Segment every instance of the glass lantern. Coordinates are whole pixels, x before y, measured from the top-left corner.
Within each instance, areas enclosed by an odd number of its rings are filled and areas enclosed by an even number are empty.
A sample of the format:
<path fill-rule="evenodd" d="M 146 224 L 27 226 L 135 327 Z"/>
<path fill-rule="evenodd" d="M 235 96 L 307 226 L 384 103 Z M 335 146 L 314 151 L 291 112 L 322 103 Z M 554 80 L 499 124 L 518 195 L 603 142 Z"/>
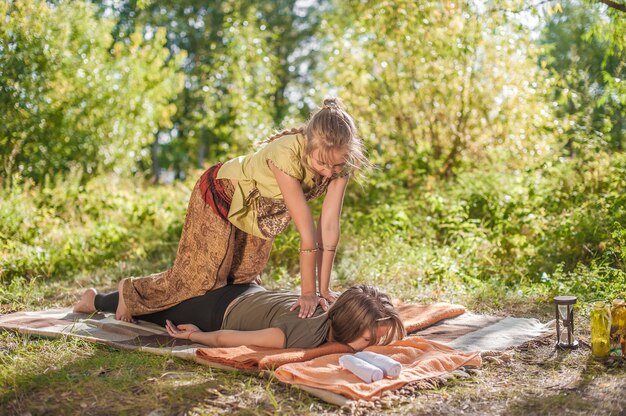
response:
<path fill-rule="evenodd" d="M 591 341 L 592 355 L 597 358 L 604 358 L 610 356 L 611 332 L 611 310 L 609 305 L 603 302 L 595 302 L 591 311 Z"/>
<path fill-rule="evenodd" d="M 573 307 L 577 300 L 576 296 L 558 296 L 554 298 L 555 308 L 556 322 L 557 338 L 556 347 L 563 349 L 571 349 L 578 348 L 578 342 L 575 338 L 574 332 L 573 311 Z"/>

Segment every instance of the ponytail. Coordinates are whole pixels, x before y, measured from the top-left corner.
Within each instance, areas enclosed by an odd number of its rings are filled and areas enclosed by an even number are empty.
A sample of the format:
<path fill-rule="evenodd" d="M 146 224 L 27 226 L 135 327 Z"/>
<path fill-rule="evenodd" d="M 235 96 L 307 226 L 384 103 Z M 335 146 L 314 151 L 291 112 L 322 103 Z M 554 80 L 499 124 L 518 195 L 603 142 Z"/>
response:
<path fill-rule="evenodd" d="M 281 137 L 288 135 L 300 134 L 304 135 L 305 131 L 303 127 L 298 127 L 300 128 L 293 128 L 284 130 L 277 133 L 263 140 L 256 143 L 257 146 L 263 145 L 274 141 Z"/>

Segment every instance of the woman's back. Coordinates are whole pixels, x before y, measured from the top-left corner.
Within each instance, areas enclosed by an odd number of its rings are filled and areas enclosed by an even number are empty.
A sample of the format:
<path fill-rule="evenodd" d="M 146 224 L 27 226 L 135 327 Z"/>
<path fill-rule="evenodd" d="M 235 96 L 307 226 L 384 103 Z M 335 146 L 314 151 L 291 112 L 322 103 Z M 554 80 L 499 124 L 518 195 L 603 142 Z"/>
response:
<path fill-rule="evenodd" d="M 299 295 L 284 292 L 262 291 L 246 295 L 236 300 L 227 312 L 224 318 L 221 329 L 225 329 L 245 331 L 253 331 L 268 328 L 279 328 L 285 335 L 284 348 L 309 348 L 319 346 L 327 340 L 329 325 L 327 314 L 318 307 L 312 317 L 304 319 L 298 317 L 298 311 L 289 311 Z"/>

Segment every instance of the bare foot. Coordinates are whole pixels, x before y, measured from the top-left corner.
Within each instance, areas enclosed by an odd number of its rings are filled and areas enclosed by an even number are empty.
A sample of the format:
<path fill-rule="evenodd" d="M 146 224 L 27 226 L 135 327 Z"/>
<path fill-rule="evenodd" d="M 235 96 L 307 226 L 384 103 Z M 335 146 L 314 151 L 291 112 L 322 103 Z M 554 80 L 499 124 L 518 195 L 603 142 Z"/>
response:
<path fill-rule="evenodd" d="M 115 315 L 115 319 L 127 322 L 133 322 L 131 323 L 137 322 L 133 318 L 124 302 L 123 291 L 123 284 L 124 280 L 121 280 L 118 286 L 119 296 L 118 306 Z"/>
<path fill-rule="evenodd" d="M 79 302 L 74 305 L 73 312 L 80 313 L 90 314 L 96 312 L 95 305 L 95 298 L 97 291 L 93 288 L 88 288 L 83 294 Z"/>

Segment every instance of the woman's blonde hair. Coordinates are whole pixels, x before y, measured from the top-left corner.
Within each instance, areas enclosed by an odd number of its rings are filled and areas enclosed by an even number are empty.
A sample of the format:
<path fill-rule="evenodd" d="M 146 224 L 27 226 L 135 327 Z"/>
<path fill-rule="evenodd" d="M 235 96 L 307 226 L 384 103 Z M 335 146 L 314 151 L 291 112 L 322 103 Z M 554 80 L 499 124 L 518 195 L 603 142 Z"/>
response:
<path fill-rule="evenodd" d="M 350 288 L 343 293 L 330 308 L 327 315 L 330 321 L 329 340 L 347 344 L 359 338 L 368 329 L 371 334 L 370 345 L 378 344 L 385 345 L 406 336 L 406 330 L 399 316 L 387 295 L 372 285 L 358 285 Z M 377 328 L 382 325 L 388 329 L 382 337 L 377 339 Z"/>
<path fill-rule="evenodd" d="M 304 134 L 306 142 L 302 161 L 304 165 L 308 166 L 307 158 L 314 150 L 318 150 L 318 158 L 320 162 L 331 165 L 331 157 L 335 151 L 347 151 L 347 157 L 346 164 L 351 172 L 355 172 L 364 167 L 369 167 L 370 165 L 365 153 L 363 142 L 358 136 L 357 128 L 352 117 L 345 109 L 338 98 L 326 98 L 320 108 L 313 112 L 309 120 L 304 126 L 279 132 L 258 144 L 263 144 L 271 142 L 283 136 L 291 134 Z"/>

